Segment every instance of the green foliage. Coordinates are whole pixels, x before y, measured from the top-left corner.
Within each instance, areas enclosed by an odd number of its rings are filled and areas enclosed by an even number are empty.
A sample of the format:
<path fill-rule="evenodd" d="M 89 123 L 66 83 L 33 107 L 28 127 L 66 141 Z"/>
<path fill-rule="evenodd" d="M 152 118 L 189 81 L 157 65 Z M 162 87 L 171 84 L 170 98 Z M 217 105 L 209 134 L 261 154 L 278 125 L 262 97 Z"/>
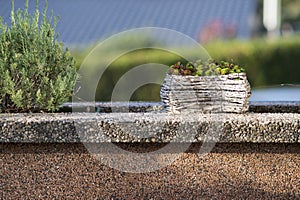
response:
<path fill-rule="evenodd" d="M 50 18 L 46 17 L 47 7 L 45 7 L 40 20 L 40 14 L 38 8 L 38 1 L 36 7 L 33 17 L 28 12 L 28 0 L 24 10 L 18 9 L 15 14 L 13 3 L 12 1 L 11 22 L 11 26 L 6 25 L 0 17 L 0 73 L 2 76 L 0 82 L 0 98 L 1 102 L 0 107 L 2 112 L 33 111 L 54 111 L 58 109 L 61 104 L 69 99 L 72 94 L 72 90 L 77 77 L 75 65 L 75 62 L 68 49 L 64 49 L 62 44 L 57 41 L 58 37 L 55 32 L 55 28 L 57 19 L 52 13 Z"/>
<path fill-rule="evenodd" d="M 264 40 L 264 39 L 245 41 L 227 41 L 211 43 L 204 46 L 207 51 L 214 60 L 221 64 L 221 59 L 229 63 L 233 60 L 241 65 L 246 70 L 248 79 L 252 88 L 284 83 L 296 84 L 300 84 L 300 59 L 298 59 L 300 50 L 300 36 L 289 38 L 282 38 L 279 40 Z M 179 61 L 182 63 L 187 63 L 187 61 L 180 57 L 170 53 L 152 49 L 141 49 L 141 50 L 129 53 L 120 57 L 107 68 L 102 77 L 99 83 L 95 97 L 97 101 L 110 101 L 112 92 L 115 85 L 121 76 L 129 70 L 144 63 L 161 63 L 169 66 Z M 160 89 L 160 85 L 148 85 L 137 90 L 133 95 L 131 100 L 139 101 L 141 100 L 156 101 L 160 101 L 159 93 Z M 119 54 L 110 51 L 100 54 L 89 62 L 97 62 L 96 66 L 101 66 L 101 62 L 109 57 L 115 57 Z M 81 61 L 89 52 L 76 52 L 75 57 L 79 68 Z M 197 52 L 192 49 L 186 49 L 186 51 L 197 56 Z M 91 68 L 94 66 L 91 63 Z"/>
<path fill-rule="evenodd" d="M 300 1 L 298 0 L 282 0 L 282 15 L 283 21 L 299 21 L 300 19 Z"/>
<path fill-rule="evenodd" d="M 110 101 L 112 92 L 116 84 L 123 75 L 131 69 L 138 66 L 149 63 L 159 63 L 167 66 L 176 61 L 181 60 L 182 62 L 186 62 L 186 60 L 175 54 L 167 51 L 156 49 L 142 49 L 140 50 L 136 50 L 123 55 L 114 60 L 105 71 L 99 81 L 95 97 L 97 101 Z M 154 101 L 159 101 L 159 97 L 160 85 L 153 84 L 149 84 L 145 86 L 138 89 L 133 95 L 131 99 L 133 101 L 139 101 L 143 100 Z M 101 58 L 105 59 L 106 55 L 100 55 Z M 99 62 L 103 59 L 98 58 Z M 101 63 L 97 65 L 97 66 L 101 66 Z"/>
<path fill-rule="evenodd" d="M 294 84 L 300 84 L 300 60 L 298 59 L 300 47 L 300 37 L 284 38 L 278 40 L 266 40 L 262 39 L 249 41 L 243 41 L 219 42 L 208 44 L 205 48 L 212 57 L 217 60 L 230 60 L 232 59 L 246 68 L 248 79 L 252 87 L 258 87 L 285 83 Z"/>
<path fill-rule="evenodd" d="M 245 71 L 241 66 L 230 62 L 223 61 L 217 62 L 213 60 L 201 61 L 203 60 L 199 60 L 193 63 L 189 62 L 185 65 L 182 63 L 180 61 L 170 66 L 169 74 L 187 76 L 187 75 L 192 76 L 204 76 L 221 75 L 225 75 L 235 73 L 240 73 Z"/>

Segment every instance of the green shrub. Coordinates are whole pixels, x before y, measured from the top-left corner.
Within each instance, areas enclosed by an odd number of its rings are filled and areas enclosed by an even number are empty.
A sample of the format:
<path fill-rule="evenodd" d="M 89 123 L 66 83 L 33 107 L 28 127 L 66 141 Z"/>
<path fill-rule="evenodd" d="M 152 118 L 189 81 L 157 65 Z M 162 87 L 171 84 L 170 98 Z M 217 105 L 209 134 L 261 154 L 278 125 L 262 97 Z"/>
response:
<path fill-rule="evenodd" d="M 123 55 L 114 60 L 105 71 L 99 81 L 95 97 L 95 101 L 110 101 L 112 92 L 116 84 L 123 75 L 127 72 L 133 68 L 138 66 L 149 63 L 158 63 L 163 64 L 167 66 L 174 62 L 179 61 L 186 62 L 186 60 L 178 55 L 174 54 L 174 53 L 158 49 L 139 49 L 141 50 L 136 50 Z M 161 85 L 153 84 L 148 84 L 138 89 L 132 96 L 131 101 L 160 101 L 159 93 Z"/>
<path fill-rule="evenodd" d="M 6 25 L 0 18 L 0 72 L 1 76 L 0 85 L 0 98 L 1 102 L 0 107 L 1 112 L 21 112 L 52 111 L 57 110 L 62 103 L 66 101 L 71 97 L 74 84 L 77 77 L 75 65 L 75 62 L 68 49 L 64 49 L 62 43 L 57 42 L 58 36 L 55 32 L 56 20 L 52 13 L 50 18 L 46 17 L 47 7 L 45 7 L 40 21 L 40 14 L 38 8 L 38 1 L 36 7 L 33 17 L 28 12 L 28 0 L 24 10 L 18 9 L 15 14 L 13 1 L 12 3 L 11 20 L 11 26 Z"/>
<path fill-rule="evenodd" d="M 300 37 L 296 36 L 289 38 L 281 38 L 277 40 L 269 40 L 261 39 L 242 41 L 235 40 L 229 41 L 222 41 L 206 44 L 204 47 L 214 60 L 219 61 L 223 60 L 230 62 L 234 61 L 240 65 L 246 70 L 248 79 L 250 83 L 251 87 L 269 86 L 283 83 L 296 84 L 300 84 L 300 59 L 298 59 L 300 48 Z M 178 61 L 186 63 L 184 59 L 162 51 L 157 50 L 141 49 L 141 50 L 129 53 L 121 56 L 109 66 L 103 75 L 99 83 L 95 97 L 96 101 L 110 101 L 112 92 L 115 85 L 123 74 L 134 67 L 146 63 L 161 63 L 169 66 Z M 141 100 L 156 101 L 160 101 L 159 93 L 160 89 L 159 85 L 150 84 L 137 90 L 133 95 L 131 100 L 139 101 Z M 98 56 L 91 60 L 98 63 L 110 57 L 115 57 L 119 53 L 112 50 L 97 54 Z M 79 67 L 82 60 L 88 53 L 87 50 L 82 53 L 76 52 L 75 58 Z M 196 53 L 194 49 L 185 49 L 191 54 Z M 90 67 L 93 68 L 93 63 Z M 101 64 L 94 66 L 101 66 Z"/>
<path fill-rule="evenodd" d="M 276 40 L 268 40 L 262 39 L 247 41 L 227 41 L 212 43 L 205 46 L 211 57 L 217 60 L 225 60 L 229 61 L 233 59 L 236 62 L 244 66 L 247 72 L 247 76 L 252 87 L 268 86 L 286 83 L 291 84 L 300 84 L 300 59 L 298 59 L 300 48 L 300 37 L 297 36 L 289 38 L 283 38 Z"/>

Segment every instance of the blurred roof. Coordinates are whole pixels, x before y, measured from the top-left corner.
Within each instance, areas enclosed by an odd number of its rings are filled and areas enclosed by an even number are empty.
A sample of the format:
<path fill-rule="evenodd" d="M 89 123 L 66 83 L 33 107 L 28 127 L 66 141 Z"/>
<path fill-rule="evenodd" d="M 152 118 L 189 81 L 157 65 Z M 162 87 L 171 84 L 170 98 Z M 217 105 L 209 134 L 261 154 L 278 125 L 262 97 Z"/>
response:
<path fill-rule="evenodd" d="M 197 40 L 201 31 L 211 23 L 215 21 L 221 22 L 225 27 L 234 25 L 236 28 L 236 36 L 239 38 L 249 38 L 251 33 L 251 28 L 250 24 L 256 9 L 257 0 L 162 0 L 69 0 L 48 0 L 49 10 L 53 10 L 55 15 L 61 16 L 57 26 L 57 31 L 60 35 L 59 39 L 69 45 L 82 45 L 91 43 L 110 36 L 116 33 L 133 28 L 150 26 L 167 28 L 175 30 L 185 34 Z M 0 0 L 0 14 L 8 24 L 9 22 L 11 6 L 11 1 L 7 0 Z M 15 0 L 15 8 L 24 8 L 25 0 Z M 35 0 L 30 0 L 29 7 L 30 12 L 33 12 L 35 8 Z M 39 7 L 42 12 L 45 4 L 45 0 L 40 0 Z"/>

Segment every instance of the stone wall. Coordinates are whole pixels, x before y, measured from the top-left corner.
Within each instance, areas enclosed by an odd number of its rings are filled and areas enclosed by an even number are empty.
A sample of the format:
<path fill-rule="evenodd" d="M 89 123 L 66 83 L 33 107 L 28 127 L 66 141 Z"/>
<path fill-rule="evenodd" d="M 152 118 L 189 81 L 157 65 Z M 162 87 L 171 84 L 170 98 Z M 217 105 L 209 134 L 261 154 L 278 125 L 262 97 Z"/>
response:
<path fill-rule="evenodd" d="M 164 112 L 160 105 L 150 103 L 145 106 L 130 104 L 132 113 L 124 112 L 127 108 L 122 105 L 108 106 L 104 104 L 100 106 L 89 105 L 82 108 L 93 107 L 97 109 L 108 109 L 110 113 L 62 113 L 0 114 L 0 157 L 1 199 L 300 199 L 300 114 L 296 111 L 298 104 L 292 108 L 295 113 L 261 113 L 249 112 L 245 114 L 197 114 L 193 113 L 177 115 Z M 266 110 L 266 106 L 260 104 L 253 107 Z M 138 160 L 134 155 L 147 155 L 142 159 Z M 117 151 L 112 151 L 112 146 L 116 147 Z M 273 109 L 280 109 L 280 104 Z"/>

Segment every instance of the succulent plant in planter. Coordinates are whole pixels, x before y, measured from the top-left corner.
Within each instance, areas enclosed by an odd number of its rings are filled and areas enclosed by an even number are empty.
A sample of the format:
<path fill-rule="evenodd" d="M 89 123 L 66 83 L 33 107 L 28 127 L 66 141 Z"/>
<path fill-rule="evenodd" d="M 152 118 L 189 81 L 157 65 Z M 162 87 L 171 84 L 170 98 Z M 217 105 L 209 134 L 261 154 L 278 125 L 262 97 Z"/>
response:
<path fill-rule="evenodd" d="M 248 111 L 248 100 L 250 96 L 250 86 L 246 76 L 245 70 L 239 65 L 229 62 L 222 61 L 218 62 L 211 60 L 203 61 L 199 60 L 193 63 L 189 62 L 185 64 L 178 62 L 171 66 L 163 84 L 160 93 L 162 101 L 164 102 L 168 110 L 174 112 L 205 112 L 203 113 L 212 112 L 227 112 L 242 113 Z"/>
<path fill-rule="evenodd" d="M 199 60 L 194 63 L 190 62 L 188 62 L 185 66 L 183 63 L 179 62 L 175 63 L 175 64 L 170 66 L 169 74 L 187 76 L 187 75 L 194 76 L 205 76 L 220 75 L 224 75 L 236 73 L 242 73 L 246 71 L 239 65 L 232 63 L 231 63 L 224 61 L 218 62 L 211 60 L 206 61 L 204 62 L 200 60 Z"/>
<path fill-rule="evenodd" d="M 53 111 L 57 110 L 62 103 L 66 101 L 71 97 L 74 84 L 77 77 L 74 58 L 70 55 L 68 49 L 64 49 L 62 44 L 57 41 L 58 36 L 55 32 L 56 18 L 46 18 L 47 7 L 46 6 L 41 17 L 38 8 L 38 3 L 36 3 L 36 9 L 32 17 L 28 12 L 28 0 L 24 11 L 19 9 L 15 14 L 13 3 L 12 1 L 11 21 L 11 25 L 6 25 L 0 16 L 0 72 L 1 76 L 0 85 L 0 112 L 26 112 Z"/>

